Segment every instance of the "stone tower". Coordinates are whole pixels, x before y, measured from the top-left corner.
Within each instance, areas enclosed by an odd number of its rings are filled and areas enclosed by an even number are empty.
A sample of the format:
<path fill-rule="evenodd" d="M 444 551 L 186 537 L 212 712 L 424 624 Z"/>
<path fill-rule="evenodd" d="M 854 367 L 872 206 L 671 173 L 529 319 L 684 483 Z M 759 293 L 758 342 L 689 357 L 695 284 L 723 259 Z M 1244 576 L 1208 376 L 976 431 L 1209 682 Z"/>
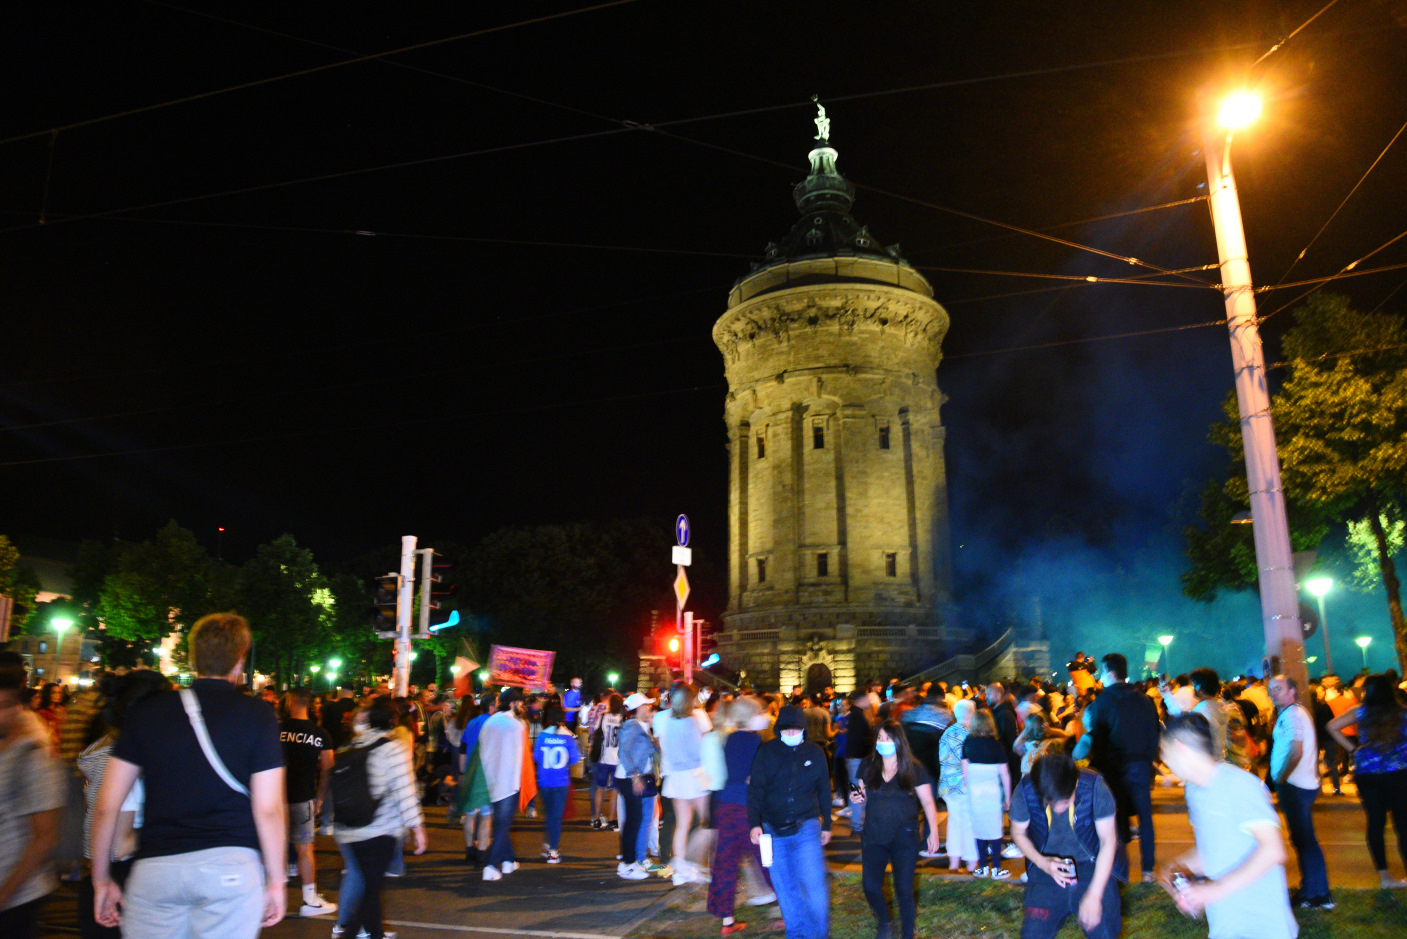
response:
<path fill-rule="evenodd" d="M 900 256 L 898 246 L 883 247 L 850 214 L 855 187 L 836 170 L 837 151 L 829 145 L 829 122 L 822 107 L 808 177 L 793 189 L 800 218 L 781 242 L 768 245 L 764 262 L 736 283 L 712 335 L 725 360 L 728 389 L 725 418 L 730 442 L 729 602 L 717 640 L 723 661 L 759 688 L 832 685 L 845 692 L 864 679 L 910 675 L 936 662 L 968 635 L 946 623 L 951 596 L 951 566 L 944 444 L 936 370 L 949 320 L 927 281 Z"/>

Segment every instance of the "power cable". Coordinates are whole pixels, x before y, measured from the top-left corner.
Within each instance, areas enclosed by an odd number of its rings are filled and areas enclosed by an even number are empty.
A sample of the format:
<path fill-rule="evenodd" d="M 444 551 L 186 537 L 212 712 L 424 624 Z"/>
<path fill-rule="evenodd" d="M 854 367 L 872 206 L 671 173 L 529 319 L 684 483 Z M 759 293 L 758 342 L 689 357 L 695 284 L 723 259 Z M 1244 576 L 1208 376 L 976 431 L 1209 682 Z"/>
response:
<path fill-rule="evenodd" d="M 1221 290 L 1221 285 L 1198 282 L 1194 283 L 1178 283 L 1163 281 L 1156 281 L 1134 277 L 1126 278 L 1114 278 L 1089 275 L 1075 275 L 1020 272 L 920 265 L 915 265 L 917 270 L 952 273 L 1046 279 L 1109 284 L 1125 284 L 1174 287 L 1180 288 Z M 1205 266 L 1187 270 L 1205 270 Z M 1170 271 L 1158 273 L 1175 273 Z"/>
<path fill-rule="evenodd" d="M 1308 26 L 1337 3 L 1339 0 L 1330 0 L 1327 4 L 1284 38 L 1277 42 L 1249 67 L 1253 69 L 1283 46 L 1291 39 Z"/>
<path fill-rule="evenodd" d="M 178 98 L 41 130 L 1 139 L 0 146 L 11 143 L 94 125 L 104 122 L 262 86 L 293 78 L 325 72 L 346 66 L 506 31 L 638 2 L 638 0 L 605 0 L 599 3 L 567 11 L 542 15 L 509 23 L 375 53 L 358 55 L 351 58 Z"/>
<path fill-rule="evenodd" d="M 0 462 L 0 468 L 67 462 L 195 449 L 206 447 L 292 439 L 305 439 L 309 437 L 372 430 L 383 432 L 392 427 L 404 427 L 443 422 L 444 418 L 438 416 L 333 428 L 307 428 L 293 432 L 183 444 L 57 457 L 48 457 Z M 550 410 L 562 407 L 573 407 L 710 391 L 726 390 L 726 386 L 706 385 L 604 397 L 595 399 L 570 399 L 547 404 L 485 412 L 475 412 L 477 417 L 506 416 Z"/>
<path fill-rule="evenodd" d="M 1065 346 L 1084 344 L 1204 328 L 1211 326 L 1225 326 L 1225 319 L 1207 322 L 1179 326 L 1159 328 L 1052 342 L 943 356 L 944 360 L 984 357 L 1002 354 L 1040 350 Z"/>
<path fill-rule="evenodd" d="M 1305 255 L 1347 203 L 1359 189 L 1368 176 L 1388 152 L 1396 141 L 1407 129 L 1407 121 L 1402 125 L 1330 216 L 1288 267 L 1277 283 L 1282 283 L 1298 263 Z"/>

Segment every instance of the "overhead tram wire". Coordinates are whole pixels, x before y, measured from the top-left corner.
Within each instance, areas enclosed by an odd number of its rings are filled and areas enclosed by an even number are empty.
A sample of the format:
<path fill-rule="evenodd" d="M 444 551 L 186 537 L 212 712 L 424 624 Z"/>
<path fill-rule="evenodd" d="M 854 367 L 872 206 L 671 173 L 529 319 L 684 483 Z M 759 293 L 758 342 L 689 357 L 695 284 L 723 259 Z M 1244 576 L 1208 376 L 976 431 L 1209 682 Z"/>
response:
<path fill-rule="evenodd" d="M 972 213 L 861 183 L 855 183 L 857 188 L 898 200 L 981 223 L 991 225 L 1036 238 L 1053 242 L 1071 248 L 1096 254 L 1132 265 L 1147 268 L 1161 274 L 1171 274 L 1170 270 L 1143 260 L 1061 238 L 1032 229 L 988 218 Z M 791 165 L 770 158 L 744 152 L 726 146 L 659 130 L 659 125 L 648 125 L 648 128 L 673 139 L 726 153 L 741 158 L 794 170 Z M 1181 276 L 1199 286 L 1214 286 L 1205 281 L 1187 274 Z"/>
<path fill-rule="evenodd" d="M 1311 285 L 1311 288 L 1267 314 L 1258 317 L 1258 322 L 1263 322 L 1296 304 L 1311 294 L 1338 279 L 1382 272 L 1407 267 L 1407 263 L 1360 270 L 1358 266 L 1364 261 L 1407 236 L 1407 229 L 1383 244 L 1342 268 L 1338 273 L 1322 278 L 1312 279 L 1289 283 L 1282 283 L 1271 286 L 1256 288 L 1255 293 L 1263 293 L 1275 290 Z"/>
<path fill-rule="evenodd" d="M 1151 335 L 1192 330 L 1225 325 L 1225 319 L 1179 326 L 1158 328 L 1051 342 L 957 354 L 943 356 L 944 361 L 1040 350 L 1060 347 L 1147 336 Z"/>
<path fill-rule="evenodd" d="M 1329 217 L 1288 267 L 1277 283 L 1283 283 L 1297 264 L 1304 258 L 1307 253 L 1357 191 L 1398 139 L 1407 129 L 1407 122 L 1404 122 L 1388 143 L 1378 155 Z"/>
<path fill-rule="evenodd" d="M 308 428 L 292 432 L 182 444 L 58 457 L 46 457 L 0 462 L 0 468 L 79 461 L 195 449 L 207 447 L 291 439 L 304 439 L 309 437 L 374 430 L 382 431 L 394 427 L 404 427 L 443 422 L 443 416 L 436 416 L 333 428 Z M 602 397 L 595 399 L 569 399 L 546 404 L 476 413 L 478 417 L 499 417 L 550 410 L 562 407 L 574 407 L 702 392 L 716 392 L 726 390 L 726 385 L 700 385 L 696 386 Z"/>
<path fill-rule="evenodd" d="M 1263 62 L 1336 4 L 1339 0 L 1330 0 L 1327 4 L 1316 12 L 1298 27 L 1276 43 L 1248 67 L 1252 70 Z"/>
<path fill-rule="evenodd" d="M 375 53 L 358 55 L 348 59 L 281 74 L 139 107 L 1 139 L 0 145 L 38 138 L 50 134 L 68 131 L 127 117 L 275 83 L 289 79 L 325 72 L 351 65 L 470 39 L 639 2 L 639 0 L 604 0 L 593 5 L 539 16 Z"/>

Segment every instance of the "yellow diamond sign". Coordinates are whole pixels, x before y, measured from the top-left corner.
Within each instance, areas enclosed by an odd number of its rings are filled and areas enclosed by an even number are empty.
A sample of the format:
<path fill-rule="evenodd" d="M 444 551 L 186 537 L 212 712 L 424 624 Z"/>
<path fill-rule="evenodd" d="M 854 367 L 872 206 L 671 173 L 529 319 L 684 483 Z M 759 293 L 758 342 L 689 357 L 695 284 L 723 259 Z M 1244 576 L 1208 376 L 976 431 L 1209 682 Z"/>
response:
<path fill-rule="evenodd" d="M 682 609 L 690 593 L 690 586 L 683 566 L 677 568 L 678 572 L 673 585 L 677 599 L 678 607 Z"/>

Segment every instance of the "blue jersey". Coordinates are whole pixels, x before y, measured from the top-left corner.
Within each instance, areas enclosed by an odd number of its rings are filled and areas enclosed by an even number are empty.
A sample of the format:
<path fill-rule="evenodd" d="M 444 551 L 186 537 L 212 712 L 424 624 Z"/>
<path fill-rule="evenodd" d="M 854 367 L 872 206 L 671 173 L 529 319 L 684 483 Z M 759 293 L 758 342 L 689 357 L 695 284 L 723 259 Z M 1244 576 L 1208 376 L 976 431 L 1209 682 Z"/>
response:
<path fill-rule="evenodd" d="M 557 788 L 570 786 L 570 766 L 580 761 L 581 757 L 574 735 L 545 730 L 536 737 L 533 748 L 533 756 L 537 769 L 537 780 L 539 788 Z"/>

